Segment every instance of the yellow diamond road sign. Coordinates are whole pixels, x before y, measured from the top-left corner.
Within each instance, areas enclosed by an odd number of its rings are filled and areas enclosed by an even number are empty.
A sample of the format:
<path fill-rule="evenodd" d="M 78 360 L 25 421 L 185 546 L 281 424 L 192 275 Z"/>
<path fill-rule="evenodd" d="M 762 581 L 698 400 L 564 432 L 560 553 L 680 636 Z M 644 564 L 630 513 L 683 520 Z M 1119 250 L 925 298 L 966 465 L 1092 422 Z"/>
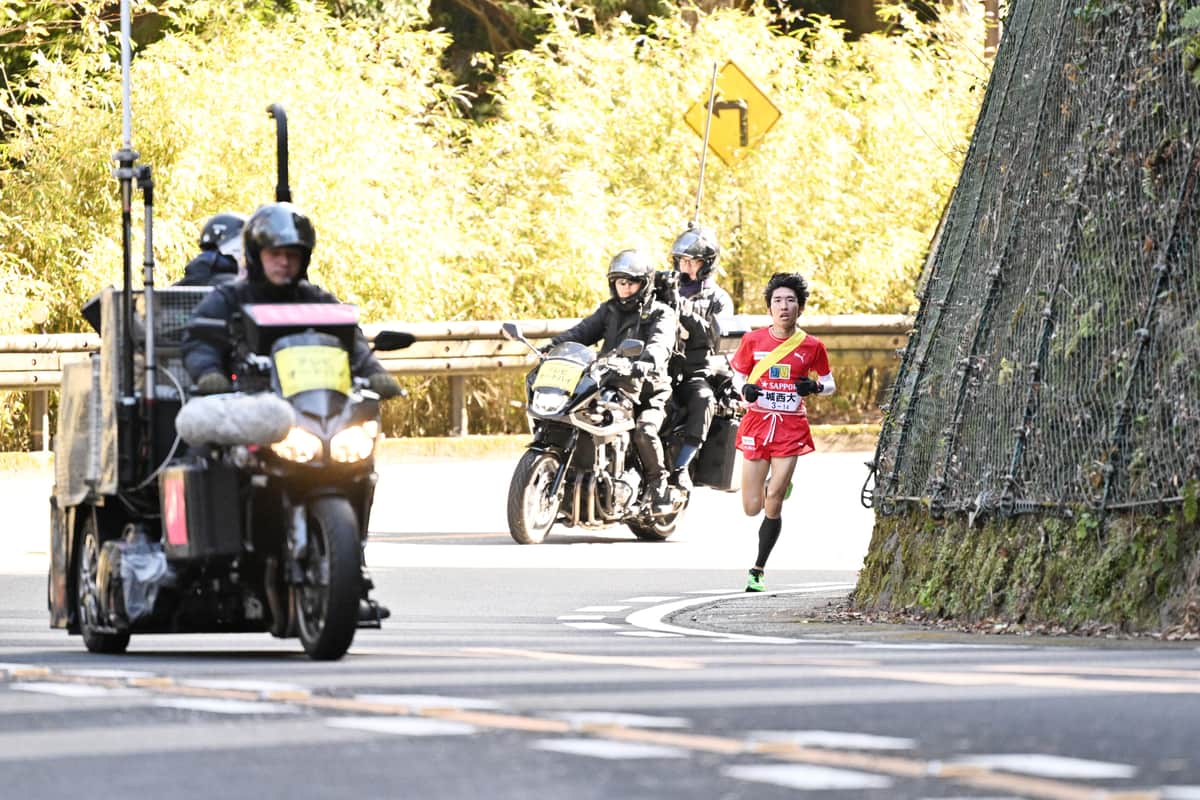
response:
<path fill-rule="evenodd" d="M 731 60 L 719 72 L 713 113 L 709 135 L 709 148 L 730 167 L 762 138 L 782 114 L 773 104 Z M 685 121 L 703 138 L 708 100 L 706 96 L 693 105 L 685 115 Z"/>

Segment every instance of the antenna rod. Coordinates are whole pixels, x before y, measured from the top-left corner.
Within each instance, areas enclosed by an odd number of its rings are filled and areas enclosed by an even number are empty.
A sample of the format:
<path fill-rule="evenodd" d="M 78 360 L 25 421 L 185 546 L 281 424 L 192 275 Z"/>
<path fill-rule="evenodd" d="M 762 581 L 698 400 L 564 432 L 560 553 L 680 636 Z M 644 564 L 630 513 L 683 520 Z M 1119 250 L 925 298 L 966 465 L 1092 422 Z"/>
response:
<path fill-rule="evenodd" d="M 715 106 L 715 96 L 718 66 L 714 60 L 713 64 L 709 98 L 707 105 L 707 109 L 700 165 L 700 169 L 695 208 L 692 221 L 689 226 L 693 228 L 699 226 L 700 211 L 703 193 L 706 160 L 708 149 L 711 124 Z"/>
<path fill-rule="evenodd" d="M 122 113 L 123 149 L 132 149 L 132 128 L 130 66 L 131 54 L 130 50 L 131 28 L 131 15 L 129 5 L 129 0 L 121 0 L 120 11 L 122 87 Z"/>
<path fill-rule="evenodd" d="M 132 283 L 132 222 L 131 213 L 134 166 L 139 154 L 132 149 L 132 132 L 130 90 L 131 15 L 128 0 L 120 1 L 122 92 L 122 148 L 112 157 L 119 164 L 114 174 L 120 183 L 122 226 L 122 259 L 123 275 L 121 309 L 122 335 L 120 339 L 122 347 L 119 371 L 118 442 L 118 464 L 119 480 L 124 483 L 132 482 L 136 470 L 137 433 L 135 426 L 136 401 L 133 384 L 134 354 Z"/>

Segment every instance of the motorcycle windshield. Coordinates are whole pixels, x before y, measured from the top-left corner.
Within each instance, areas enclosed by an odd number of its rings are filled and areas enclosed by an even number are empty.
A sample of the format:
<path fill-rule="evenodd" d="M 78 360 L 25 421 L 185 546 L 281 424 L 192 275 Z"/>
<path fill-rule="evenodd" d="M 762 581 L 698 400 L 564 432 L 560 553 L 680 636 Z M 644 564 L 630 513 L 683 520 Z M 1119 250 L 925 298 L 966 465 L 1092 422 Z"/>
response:
<path fill-rule="evenodd" d="M 587 366 L 595 360 L 595 354 L 586 346 L 573 342 L 564 342 L 551 350 L 547 358 L 539 367 L 532 386 L 533 390 L 544 389 L 554 389 L 569 393 L 573 391 Z"/>
<path fill-rule="evenodd" d="M 351 374 L 348 354 L 342 347 L 319 344 L 303 344 L 278 348 L 273 353 L 275 372 L 282 396 L 289 399 L 300 393 L 315 390 L 329 390 L 347 396 L 351 388 Z"/>

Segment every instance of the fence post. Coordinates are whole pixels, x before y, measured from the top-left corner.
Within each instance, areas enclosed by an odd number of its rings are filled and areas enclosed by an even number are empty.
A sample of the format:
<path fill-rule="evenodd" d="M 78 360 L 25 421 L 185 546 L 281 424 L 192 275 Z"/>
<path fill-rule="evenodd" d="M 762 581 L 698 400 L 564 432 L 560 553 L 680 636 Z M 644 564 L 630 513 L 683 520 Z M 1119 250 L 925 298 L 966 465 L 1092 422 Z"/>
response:
<path fill-rule="evenodd" d="M 449 431 L 451 436 L 468 436 L 468 418 L 465 399 L 465 377 L 460 375 L 453 375 L 449 377 L 450 395 L 450 422 Z"/>
<path fill-rule="evenodd" d="M 50 442 L 48 412 L 48 394 L 46 390 L 36 390 L 27 393 L 31 442 L 31 451 L 48 451 L 50 447 Z"/>

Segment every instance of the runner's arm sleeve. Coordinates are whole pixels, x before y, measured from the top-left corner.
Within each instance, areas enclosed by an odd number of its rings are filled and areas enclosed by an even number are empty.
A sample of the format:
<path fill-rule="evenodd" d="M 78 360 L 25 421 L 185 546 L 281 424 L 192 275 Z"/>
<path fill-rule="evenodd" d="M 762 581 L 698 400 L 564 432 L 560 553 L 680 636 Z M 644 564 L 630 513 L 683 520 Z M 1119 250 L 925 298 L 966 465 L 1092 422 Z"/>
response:
<path fill-rule="evenodd" d="M 817 381 L 820 387 L 819 395 L 831 395 L 835 392 L 836 388 L 834 379 L 831 373 L 823 375 L 819 375 Z"/>

